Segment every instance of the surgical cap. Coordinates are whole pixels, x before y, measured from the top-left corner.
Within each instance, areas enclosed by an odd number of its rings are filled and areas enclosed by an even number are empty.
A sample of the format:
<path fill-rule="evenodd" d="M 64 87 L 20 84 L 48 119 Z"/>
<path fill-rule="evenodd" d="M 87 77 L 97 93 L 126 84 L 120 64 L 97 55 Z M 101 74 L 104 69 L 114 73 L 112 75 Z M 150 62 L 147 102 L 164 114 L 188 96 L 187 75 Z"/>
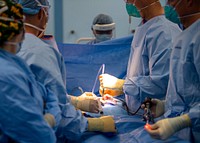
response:
<path fill-rule="evenodd" d="M 15 1 L 23 6 L 23 10 L 25 14 L 29 14 L 33 15 L 39 13 L 39 12 L 42 6 L 43 7 L 50 7 L 48 0 L 15 0 Z"/>
<path fill-rule="evenodd" d="M 100 14 L 96 16 L 93 21 L 93 25 L 98 24 L 109 24 L 113 23 L 113 21 L 112 17 L 111 17 L 108 15 L 104 14 Z"/>
<path fill-rule="evenodd" d="M 95 18 L 94 18 L 92 27 L 90 27 L 94 30 L 103 31 L 111 30 L 115 29 L 115 23 L 113 21 L 112 17 L 108 16 L 110 15 L 102 14 L 97 15 Z"/>
<path fill-rule="evenodd" d="M 18 34 L 19 34 L 23 27 L 23 16 L 24 18 L 22 7 L 20 4 L 15 3 L 11 0 L 0 0 L 0 45 L 1 45 L 5 42 L 12 39 L 12 38 Z"/>

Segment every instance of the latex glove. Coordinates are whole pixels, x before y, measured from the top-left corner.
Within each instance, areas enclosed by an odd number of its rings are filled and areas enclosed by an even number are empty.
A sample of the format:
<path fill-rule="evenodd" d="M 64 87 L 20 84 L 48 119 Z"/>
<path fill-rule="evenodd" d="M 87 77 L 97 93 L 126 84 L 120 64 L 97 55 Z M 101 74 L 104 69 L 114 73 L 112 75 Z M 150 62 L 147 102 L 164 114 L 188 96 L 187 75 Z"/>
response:
<path fill-rule="evenodd" d="M 150 109 L 153 116 L 154 117 L 156 118 L 159 117 L 164 114 L 165 108 L 165 101 L 162 101 L 158 99 L 151 99 L 152 105 L 151 109 Z M 145 108 L 143 104 L 142 107 L 144 110 L 147 110 L 143 108 Z"/>
<path fill-rule="evenodd" d="M 88 131 L 94 131 L 105 132 L 109 132 L 116 133 L 115 123 L 113 117 L 109 116 L 103 116 L 99 118 L 87 118 L 88 120 Z"/>
<path fill-rule="evenodd" d="M 107 74 L 103 74 L 99 76 L 100 86 L 99 93 L 103 96 L 104 94 L 108 94 L 113 96 L 117 96 L 123 94 L 123 90 L 124 80 L 120 79 L 117 78 L 111 75 Z"/>
<path fill-rule="evenodd" d="M 190 126 L 191 125 L 191 121 L 188 115 L 186 113 L 185 115 L 179 116 L 179 117 L 163 119 L 164 120 L 159 120 L 159 121 L 152 125 L 149 125 L 149 128 L 145 128 L 146 130 L 153 138 L 160 139 L 164 140 L 168 138 L 176 132 L 180 130 Z"/>
<path fill-rule="evenodd" d="M 85 92 L 81 95 L 79 96 L 83 97 L 87 97 L 85 96 L 90 97 L 97 97 L 94 93 L 90 92 Z"/>
<path fill-rule="evenodd" d="M 100 99 L 101 103 L 105 104 L 109 103 L 110 104 L 116 105 L 117 103 L 117 99 L 114 98 L 114 97 L 107 94 L 106 94 L 101 98 Z"/>
<path fill-rule="evenodd" d="M 90 93 L 86 92 L 88 93 L 83 93 L 82 95 L 77 97 L 75 96 L 71 96 L 71 103 L 77 108 L 83 111 L 95 113 L 100 113 L 98 112 L 102 111 L 101 103 L 100 102 L 100 98 L 96 97 L 96 95 L 94 96 L 89 96 L 93 93 Z"/>
<path fill-rule="evenodd" d="M 53 115 L 49 113 L 46 113 L 44 116 L 45 121 L 53 128 L 56 124 L 56 123 L 55 119 Z"/>

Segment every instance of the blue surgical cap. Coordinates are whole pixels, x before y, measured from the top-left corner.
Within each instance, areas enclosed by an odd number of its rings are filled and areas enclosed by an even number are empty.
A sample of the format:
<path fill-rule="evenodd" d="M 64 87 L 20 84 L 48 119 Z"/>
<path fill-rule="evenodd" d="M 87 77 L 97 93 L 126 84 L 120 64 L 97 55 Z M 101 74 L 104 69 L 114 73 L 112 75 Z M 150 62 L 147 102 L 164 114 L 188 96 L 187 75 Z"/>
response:
<path fill-rule="evenodd" d="M 96 16 L 93 21 L 93 25 L 98 24 L 109 24 L 113 23 L 113 20 L 111 16 L 104 14 L 100 14 Z"/>
<path fill-rule="evenodd" d="M 33 15 L 38 13 L 41 8 L 41 7 L 45 7 L 45 6 L 49 7 L 50 6 L 48 0 L 15 0 L 16 2 L 21 4 L 23 6 L 23 10 L 25 14 L 29 14 Z"/>

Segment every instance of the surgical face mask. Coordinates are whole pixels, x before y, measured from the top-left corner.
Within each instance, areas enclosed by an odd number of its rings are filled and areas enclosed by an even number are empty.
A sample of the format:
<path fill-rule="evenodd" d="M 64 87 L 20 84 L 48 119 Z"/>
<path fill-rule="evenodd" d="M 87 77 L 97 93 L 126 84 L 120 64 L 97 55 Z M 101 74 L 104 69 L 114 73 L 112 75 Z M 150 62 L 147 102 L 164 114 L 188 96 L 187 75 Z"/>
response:
<path fill-rule="evenodd" d="M 103 41 L 110 40 L 112 38 L 112 34 L 96 34 L 96 38 L 97 42 L 102 42 Z"/>
<path fill-rule="evenodd" d="M 172 6 L 168 5 L 167 4 L 164 8 L 165 12 L 165 15 L 167 19 L 177 24 L 181 24 L 181 23 L 178 17 L 178 13 L 176 11 Z"/>
<path fill-rule="evenodd" d="M 184 18 L 189 17 L 200 14 L 200 12 L 196 12 L 198 13 L 195 13 L 184 15 L 177 18 L 182 19 Z M 180 3 L 183 1 L 181 0 L 179 0 L 175 6 L 174 7 L 175 12 L 177 7 L 177 6 L 181 4 Z M 177 15 L 178 15 L 178 14 L 177 13 Z"/>
<path fill-rule="evenodd" d="M 129 16 L 137 17 L 140 18 L 141 16 L 138 10 L 135 5 L 130 3 L 126 3 L 126 9 Z"/>

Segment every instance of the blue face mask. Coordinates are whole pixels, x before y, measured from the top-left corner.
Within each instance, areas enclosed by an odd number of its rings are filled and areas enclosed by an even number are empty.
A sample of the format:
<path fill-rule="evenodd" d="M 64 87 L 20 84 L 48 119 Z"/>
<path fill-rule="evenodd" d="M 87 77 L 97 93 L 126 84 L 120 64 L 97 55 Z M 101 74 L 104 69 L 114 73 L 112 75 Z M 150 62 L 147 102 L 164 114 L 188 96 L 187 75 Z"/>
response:
<path fill-rule="evenodd" d="M 141 16 L 138 10 L 135 5 L 128 3 L 126 3 L 126 9 L 129 16 L 137 17 L 140 18 Z"/>
<path fill-rule="evenodd" d="M 178 13 L 176 11 L 172 6 L 168 5 L 167 4 L 164 8 L 165 12 L 165 15 L 167 19 L 179 25 L 181 24 L 181 23 L 178 17 Z"/>
<path fill-rule="evenodd" d="M 97 42 L 101 42 L 104 41 L 109 40 L 113 37 L 112 36 L 111 34 L 96 34 L 96 38 Z"/>

